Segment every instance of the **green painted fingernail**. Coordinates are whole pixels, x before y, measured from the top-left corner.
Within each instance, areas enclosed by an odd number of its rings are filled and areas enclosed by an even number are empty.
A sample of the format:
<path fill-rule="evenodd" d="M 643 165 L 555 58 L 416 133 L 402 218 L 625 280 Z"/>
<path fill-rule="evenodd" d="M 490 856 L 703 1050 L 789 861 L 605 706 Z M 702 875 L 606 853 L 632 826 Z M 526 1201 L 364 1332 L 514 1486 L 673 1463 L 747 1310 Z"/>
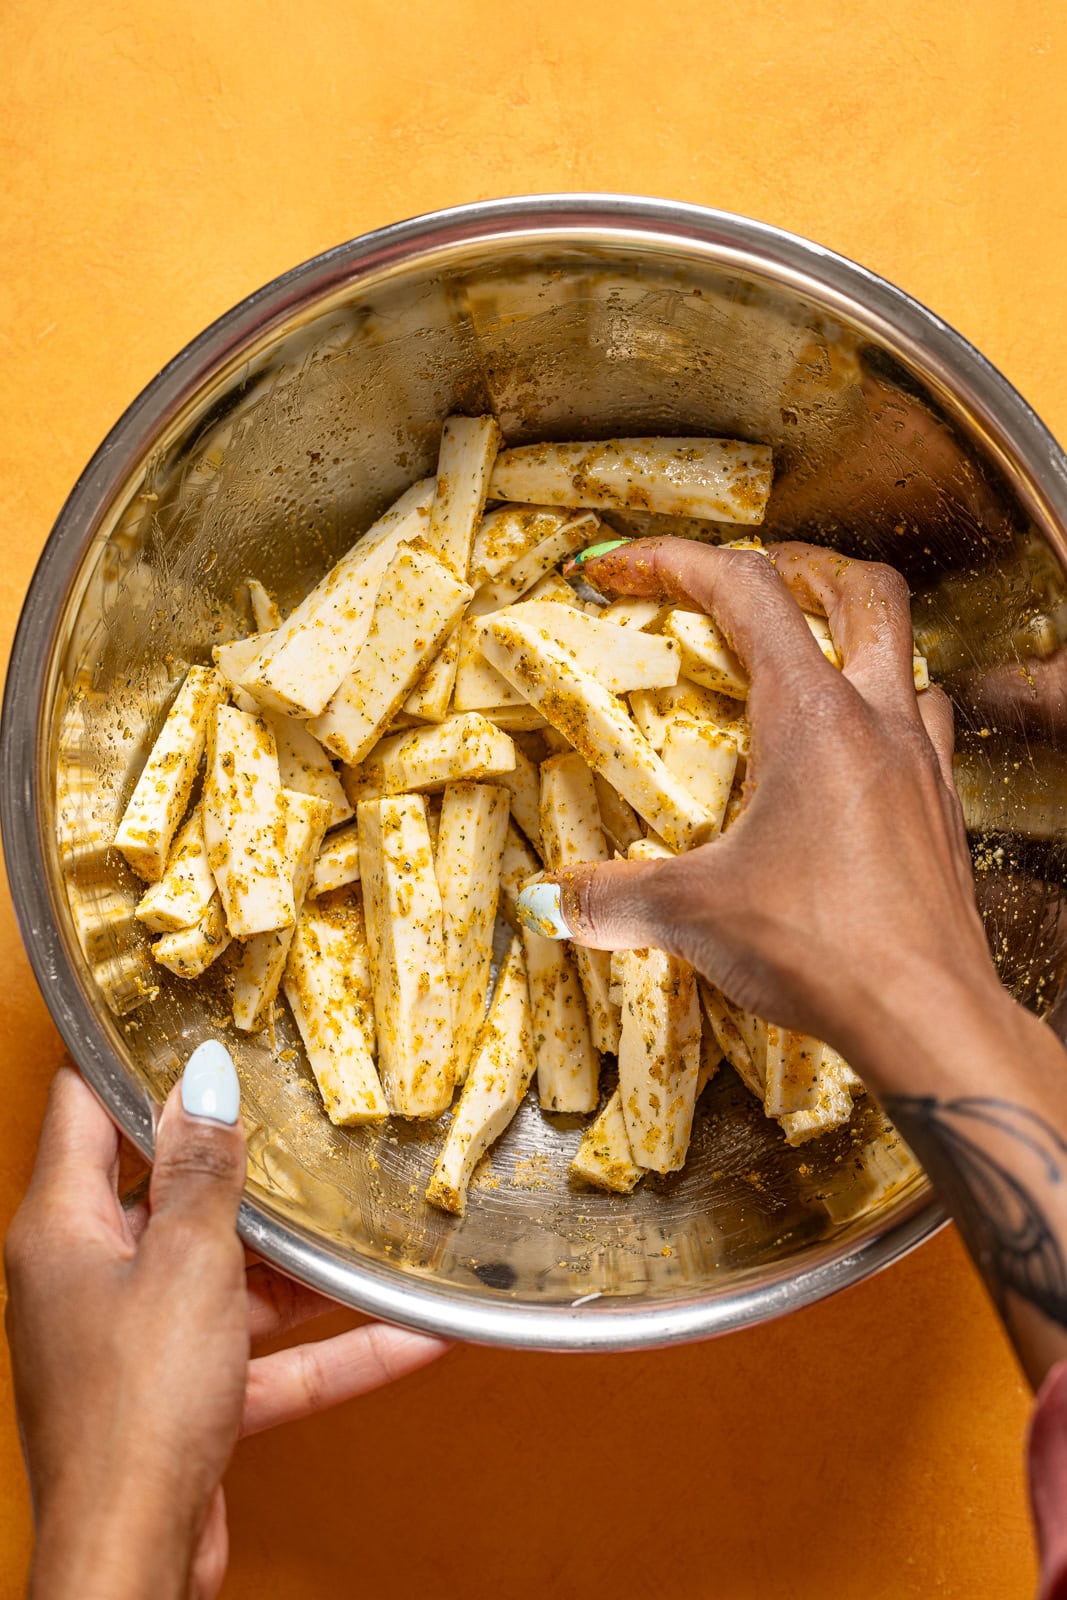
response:
<path fill-rule="evenodd" d="M 617 539 L 605 541 L 589 546 L 576 555 L 574 559 L 575 565 L 581 565 L 588 561 L 596 559 L 605 555 L 618 548 L 633 542 L 630 538 L 617 538 Z"/>

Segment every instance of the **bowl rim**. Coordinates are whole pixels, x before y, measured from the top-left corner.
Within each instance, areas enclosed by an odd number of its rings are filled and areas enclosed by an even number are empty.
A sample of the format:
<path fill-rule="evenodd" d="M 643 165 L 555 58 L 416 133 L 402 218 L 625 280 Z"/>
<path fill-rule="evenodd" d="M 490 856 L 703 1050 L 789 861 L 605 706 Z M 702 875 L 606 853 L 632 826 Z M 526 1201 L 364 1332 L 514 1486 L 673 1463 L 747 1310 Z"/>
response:
<path fill-rule="evenodd" d="M 957 405 L 964 404 L 1005 476 L 1063 557 L 1067 544 L 1067 457 L 1021 394 L 966 339 L 914 298 L 858 264 L 800 236 L 743 216 L 679 202 L 622 194 L 551 193 L 475 202 L 417 216 L 354 238 L 305 261 L 243 299 L 184 347 L 128 406 L 79 476 L 49 534 L 23 604 L 9 663 L 0 728 L 0 825 L 16 918 L 38 985 L 67 1048 L 103 1105 L 145 1157 L 153 1150 L 153 1106 L 145 1091 L 127 1075 L 69 960 L 50 886 L 42 823 L 40 754 L 54 641 L 75 577 L 127 473 L 196 393 L 225 364 L 307 304 L 403 264 L 506 242 L 651 245 L 700 257 L 811 296 L 899 353 Z M 606 1296 L 590 1304 L 536 1306 L 407 1274 L 372 1259 L 354 1259 L 255 1198 L 242 1201 L 237 1227 L 246 1244 L 282 1271 L 367 1314 L 451 1339 L 541 1350 L 606 1351 L 670 1345 L 742 1328 L 809 1305 L 892 1264 L 933 1235 L 947 1219 L 924 1184 L 887 1224 L 857 1227 L 814 1266 L 782 1270 L 760 1284 L 718 1295 L 635 1303 Z"/>

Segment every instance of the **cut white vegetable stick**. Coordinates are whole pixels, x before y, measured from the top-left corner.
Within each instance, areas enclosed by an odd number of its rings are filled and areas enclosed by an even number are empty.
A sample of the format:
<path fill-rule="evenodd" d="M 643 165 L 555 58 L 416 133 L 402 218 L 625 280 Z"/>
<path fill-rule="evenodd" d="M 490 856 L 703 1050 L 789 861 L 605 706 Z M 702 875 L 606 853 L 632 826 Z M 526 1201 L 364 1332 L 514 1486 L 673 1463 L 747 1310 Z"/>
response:
<path fill-rule="evenodd" d="M 551 638 L 565 647 L 579 664 L 615 695 L 637 690 L 668 687 L 677 683 L 682 653 L 672 640 L 633 629 L 620 629 L 572 607 L 550 602 L 524 601 L 508 609 L 508 616 L 528 626 L 546 631 Z M 482 631 L 493 621 L 491 616 L 481 623 Z"/>
<path fill-rule="evenodd" d="M 621 1036 L 618 1048 L 620 1094 L 631 1150 L 639 1164 L 661 1173 L 677 1170 L 683 1165 L 690 1138 L 701 1056 L 701 1022 L 695 979 L 691 966 L 659 949 L 649 948 L 627 952 L 623 967 L 623 994 Z"/>
<path fill-rule="evenodd" d="M 359 764 L 394 715 L 459 616 L 470 595 L 469 587 L 455 578 L 436 557 L 416 547 L 407 544 L 399 549 L 384 573 L 367 635 L 355 656 L 353 666 L 322 715 L 309 722 L 310 730 L 325 746 L 348 764 Z"/>
<path fill-rule="evenodd" d="M 262 632 L 272 631 L 278 628 L 282 621 L 281 613 L 275 599 L 258 579 L 247 579 L 247 585 L 256 629 Z"/>
<path fill-rule="evenodd" d="M 517 895 L 526 882 L 540 874 L 541 864 L 529 843 L 513 822 L 509 822 L 506 830 L 504 847 L 501 860 L 499 909 L 501 913 L 514 928 L 521 929 L 515 906 Z"/>
<path fill-rule="evenodd" d="M 696 1095 L 698 1099 L 707 1083 L 716 1076 L 722 1059 L 722 1054 L 714 1034 L 706 1021 L 702 1029 L 701 1044 L 700 1069 L 698 1074 Z"/>
<path fill-rule="evenodd" d="M 507 791 L 512 817 L 540 854 L 542 849 L 540 815 L 540 775 L 537 767 L 516 744 L 514 748 L 515 766 L 510 772 L 500 774 L 496 781 Z"/>
<path fill-rule="evenodd" d="M 554 754 L 569 754 L 574 747 L 566 737 L 555 728 L 546 725 L 543 731 L 543 737 L 547 753 L 545 759 Z"/>
<path fill-rule="evenodd" d="M 714 833 L 720 830 L 737 768 L 737 748 L 731 738 L 711 724 L 676 717 L 669 721 L 661 753 L 663 762 L 706 809 Z"/>
<path fill-rule="evenodd" d="M 361 873 L 372 973 L 380 1071 L 390 1109 L 397 1115 L 416 1118 L 436 1117 L 449 1105 L 454 1085 L 453 1042 L 450 992 L 445 964 L 442 904 L 435 875 L 424 800 L 419 796 L 407 795 L 361 804 L 358 809 Z"/>
<path fill-rule="evenodd" d="M 585 513 L 569 521 L 522 556 L 497 577 L 482 585 L 477 591 L 471 603 L 471 614 L 476 616 L 490 613 L 517 600 L 536 584 L 543 576 L 581 549 L 594 542 L 600 526 L 598 518 L 592 513 Z"/>
<path fill-rule="evenodd" d="M 447 637 L 436 655 L 404 702 L 403 711 L 413 718 L 426 722 L 439 723 L 445 719 L 452 701 L 460 652 L 461 632 L 462 624 L 458 624 Z"/>
<path fill-rule="evenodd" d="M 359 880 L 360 870 L 358 840 L 358 823 L 352 822 L 329 836 L 323 844 L 314 867 L 309 895 L 315 897 L 343 887 Z"/>
<path fill-rule="evenodd" d="M 501 506 L 484 517 L 475 532 L 472 544 L 468 575 L 468 580 L 476 589 L 499 576 L 529 551 L 574 520 L 574 513 L 556 508 L 520 504 Z"/>
<path fill-rule="evenodd" d="M 609 853 L 603 832 L 592 772 L 581 756 L 574 752 L 549 759 L 541 767 L 540 820 L 544 859 L 549 870 L 556 873 L 576 864 L 608 861 Z M 610 1000 L 610 952 L 575 945 L 572 949 L 585 996 L 592 1040 L 598 1050 L 613 1054 L 619 1047 L 619 1013 Z"/>
<path fill-rule="evenodd" d="M 771 486 L 774 459 L 769 446 L 724 439 L 643 437 L 595 442 L 545 443 L 504 450 L 497 458 L 489 492 L 493 497 L 553 504 L 632 509 L 752 524 L 762 521 Z"/>
<path fill-rule="evenodd" d="M 120 821 L 114 842 L 134 871 L 147 882 L 154 883 L 162 876 L 175 834 L 185 812 L 204 750 L 209 727 L 224 694 L 223 680 L 215 670 L 194 665 L 190 669 L 166 717 Z"/>
<path fill-rule="evenodd" d="M 426 1197 L 432 1204 L 455 1214 L 463 1213 L 468 1185 L 478 1161 L 507 1128 L 523 1100 L 535 1069 L 529 995 L 521 940 L 514 937 L 502 967 L 493 1001 L 442 1149 L 435 1164 Z"/>
<path fill-rule="evenodd" d="M 557 571 L 551 571 L 538 581 L 527 593 L 525 600 L 532 603 L 539 602 L 561 603 L 582 611 L 586 610 L 583 603 L 569 583 Z M 596 608 L 596 615 L 600 615 L 600 609 Z"/>
<path fill-rule="evenodd" d="M 524 927 L 522 933 L 531 1001 L 539 1103 L 544 1110 L 560 1113 L 583 1114 L 591 1112 L 597 1107 L 600 1060 L 592 1040 L 584 995 L 572 953 L 565 942 L 548 939 Z"/>
<path fill-rule="evenodd" d="M 271 708 L 304 717 L 318 716 L 351 670 L 371 625 L 375 598 L 385 572 L 400 547 L 426 534 L 435 485 L 432 478 L 413 485 L 359 540 L 290 614 L 242 677 L 242 686 Z"/>
<path fill-rule="evenodd" d="M 626 953 L 625 949 L 610 952 L 609 973 L 609 998 L 612 1005 L 621 1008 L 623 1000 L 623 991 L 624 987 L 623 970 Z"/>
<path fill-rule="evenodd" d="M 675 608 L 665 618 L 662 625 L 663 634 L 677 642 L 681 650 L 683 673 L 692 681 L 714 691 L 740 698 L 747 697 L 749 685 L 747 673 L 711 618 L 702 614 Z"/>
<path fill-rule="evenodd" d="M 198 922 L 193 926 L 162 935 L 152 946 L 152 955 L 156 963 L 167 968 L 177 976 L 190 979 L 198 977 L 225 951 L 231 941 L 220 897 L 216 894 Z"/>
<path fill-rule="evenodd" d="M 546 719 L 529 704 L 524 702 L 517 705 L 504 705 L 486 708 L 482 715 L 500 729 L 508 733 L 549 731 Z"/>
<path fill-rule="evenodd" d="M 464 1082 L 475 1043 L 485 1012 L 485 1001 L 490 986 L 493 934 L 498 904 L 500 871 L 509 813 L 507 792 L 496 785 L 463 782 L 447 784 L 443 794 L 438 839 L 432 850 L 444 921 L 444 956 L 452 998 L 455 1082 Z"/>
<path fill-rule="evenodd" d="M 718 990 L 704 979 L 698 979 L 698 986 L 704 1012 L 720 1051 L 741 1078 L 747 1088 L 759 1099 L 763 1099 L 763 1087 L 755 1070 L 750 1052 L 731 1008 Z"/>
<path fill-rule="evenodd" d="M 619 854 L 625 854 L 631 845 L 642 838 L 642 831 L 636 812 L 603 775 L 598 773 L 593 777 L 603 831 L 607 840 Z"/>
<path fill-rule="evenodd" d="M 737 741 L 736 726 L 737 715 L 741 708 L 740 703 L 696 684 L 683 676 L 675 686 L 658 690 L 634 692 L 629 698 L 630 707 L 641 731 L 658 752 L 662 749 L 670 721 L 678 716 L 712 724 L 721 728 Z"/>
<path fill-rule="evenodd" d="M 361 767 L 344 769 L 346 792 L 352 801 L 392 794 L 441 790 L 449 781 L 494 779 L 514 770 L 516 760 L 515 745 L 511 738 L 479 713 L 465 713 L 438 724 L 390 736 L 375 747 Z"/>
<path fill-rule="evenodd" d="M 218 670 L 230 690 L 239 686 L 242 678 L 261 652 L 273 637 L 273 633 L 258 632 L 251 635 L 215 645 L 212 651 L 213 659 Z"/>
<path fill-rule="evenodd" d="M 340 1126 L 382 1121 L 389 1109 L 374 1063 L 375 1032 L 368 946 L 359 891 L 339 900 L 305 905 L 298 922 L 284 974 L 283 988 L 330 1120 Z"/>
<path fill-rule="evenodd" d="M 825 658 L 836 668 L 840 669 L 842 664 L 840 656 L 832 637 L 827 618 L 815 614 L 805 612 L 804 616 L 810 630 Z"/>
<path fill-rule="evenodd" d="M 267 1026 L 285 967 L 294 932 L 294 925 L 284 929 L 259 934 L 245 941 L 234 976 L 233 1015 L 235 1025 L 242 1031 L 255 1032 Z M 290 877 L 297 917 L 308 891 L 316 858 L 327 828 L 330 813 L 328 803 L 317 797 L 282 788 L 282 798 L 285 808 L 285 839 L 283 864 Z"/>
<path fill-rule="evenodd" d="M 894 1130 L 888 1128 L 860 1151 L 849 1151 L 847 1170 L 848 1174 L 847 1188 L 821 1192 L 822 1203 L 833 1220 L 840 1224 L 870 1213 L 876 1206 L 880 1206 L 921 1174 L 918 1162 Z"/>
<path fill-rule="evenodd" d="M 592 1124 L 588 1128 L 570 1165 L 572 1174 L 595 1186 L 614 1193 L 625 1194 L 632 1192 L 646 1172 L 635 1161 L 629 1144 L 620 1091 L 616 1089 Z"/>
<path fill-rule="evenodd" d="M 814 1108 L 786 1114 L 776 1118 L 790 1146 L 795 1147 L 835 1129 L 847 1125 L 851 1117 L 853 1105 L 852 1098 L 840 1084 L 833 1080 L 823 1079 L 817 1104 Z"/>
<path fill-rule="evenodd" d="M 754 1076 L 760 1084 L 759 1094 L 760 1100 L 764 1097 L 766 1085 L 767 1023 L 750 1012 L 744 1011 L 737 1007 L 731 1007 L 732 1014 L 745 1041 L 752 1064 Z"/>
<path fill-rule="evenodd" d="M 209 736 L 202 805 L 204 835 L 210 865 L 221 897 L 230 934 L 239 938 L 290 926 L 296 918 L 291 879 L 283 867 L 285 840 L 285 815 L 273 735 L 261 719 L 220 704 Z"/>
<path fill-rule="evenodd" d="M 151 932 L 164 933 L 192 926 L 202 917 L 217 889 L 208 860 L 203 830 L 202 808 L 198 803 L 177 835 L 162 878 L 148 889 L 136 907 L 136 916 Z"/>
<path fill-rule="evenodd" d="M 818 1106 L 820 1090 L 820 1069 L 822 1058 L 822 1045 L 818 1040 L 769 1023 L 767 1027 L 766 1070 L 764 1104 L 767 1115 L 776 1117 L 784 1114 L 811 1110 Z"/>
<path fill-rule="evenodd" d="M 455 415 L 446 418 L 442 429 L 434 497 L 431 507 L 427 543 L 457 577 L 466 581 L 474 531 L 482 516 L 490 475 L 500 444 L 500 428 L 492 415 L 474 418 Z"/>
<path fill-rule="evenodd" d="M 745 802 L 743 790 L 736 787 L 732 794 L 726 808 L 722 823 L 721 831 L 724 835 L 743 813 Z"/>
<path fill-rule="evenodd" d="M 930 679 L 927 658 L 915 650 L 913 658 L 913 673 L 916 692 L 921 692 L 929 687 Z"/>
<path fill-rule="evenodd" d="M 666 767 L 635 725 L 623 705 L 541 630 L 531 628 L 505 613 L 493 619 L 483 632 L 483 650 L 487 657 L 566 738 L 594 770 L 600 771 L 673 848 L 689 848 L 702 842 L 710 827 L 704 810 Z"/>
<path fill-rule="evenodd" d="M 601 620 L 623 627 L 628 627 L 643 631 L 655 628 L 671 607 L 659 600 L 640 597 L 623 597 L 610 602 L 600 613 Z"/>
<path fill-rule="evenodd" d="M 275 737 L 281 784 L 285 788 L 323 800 L 329 807 L 329 827 L 334 827 L 354 816 L 353 809 L 346 797 L 339 777 L 327 753 L 302 722 L 280 713 L 264 712 L 263 717 Z"/>
<path fill-rule="evenodd" d="M 821 1046 L 822 1056 L 821 1071 L 837 1078 L 853 1097 L 861 1096 L 867 1093 L 866 1085 L 847 1061 L 829 1045 L 824 1042 Z"/>
<path fill-rule="evenodd" d="M 480 619 L 468 617 L 459 625 L 459 653 L 453 698 L 454 709 L 458 712 L 510 706 L 526 707 L 526 703 L 516 689 L 487 662 L 481 650 L 481 632 Z"/>

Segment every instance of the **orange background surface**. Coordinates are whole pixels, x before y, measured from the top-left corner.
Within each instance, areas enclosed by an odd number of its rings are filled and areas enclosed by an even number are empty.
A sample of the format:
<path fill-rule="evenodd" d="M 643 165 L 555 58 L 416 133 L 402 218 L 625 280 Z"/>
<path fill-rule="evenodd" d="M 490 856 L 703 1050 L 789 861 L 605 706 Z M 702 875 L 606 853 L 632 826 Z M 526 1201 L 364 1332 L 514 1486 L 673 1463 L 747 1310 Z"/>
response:
<path fill-rule="evenodd" d="M 931 304 L 1001 366 L 1061 437 L 1067 435 L 1067 208 L 1063 196 L 1066 12 L 1060 0 L 672 0 L 668 3 L 466 0 L 224 0 L 212 7 L 181 0 L 5 0 L 0 71 L 0 355 L 0 640 L 5 653 L 37 554 L 72 480 L 117 414 L 171 354 L 225 308 L 285 268 L 347 237 L 419 211 L 482 197 L 557 189 L 633 190 L 726 207 L 786 226 L 857 258 Z M 954 1236 L 946 1233 L 903 1264 L 841 1297 L 774 1325 L 687 1350 L 609 1358 L 553 1358 L 464 1349 L 392 1390 L 240 1446 L 228 1476 L 234 1551 L 226 1595 L 264 1600 L 367 1594 L 383 1600 L 609 1596 L 784 1600 L 1030 1595 L 1034 1575 L 1020 1455 L 1028 1401 L 1006 1344 Z M 0 912 L 0 1224 L 14 1207 L 29 1172 L 48 1079 L 61 1053 L 5 903 Z M 21 1592 L 31 1532 L 5 1373 L 0 1380 L 0 1594 Z"/>

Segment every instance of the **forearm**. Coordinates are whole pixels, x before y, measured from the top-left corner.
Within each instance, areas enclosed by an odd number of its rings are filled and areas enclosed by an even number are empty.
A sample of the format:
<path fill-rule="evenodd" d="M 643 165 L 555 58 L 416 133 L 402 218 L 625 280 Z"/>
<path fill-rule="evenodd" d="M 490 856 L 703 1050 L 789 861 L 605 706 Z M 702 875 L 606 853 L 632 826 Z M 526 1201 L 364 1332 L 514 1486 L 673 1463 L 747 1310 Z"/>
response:
<path fill-rule="evenodd" d="M 192 1529 L 175 1513 L 151 1508 L 138 1487 L 131 1484 L 128 1493 L 119 1498 L 104 1493 L 90 1501 L 56 1499 L 41 1518 L 28 1590 L 29 1600 L 141 1600 L 147 1594 L 158 1600 L 178 1600 L 187 1594 L 194 1537 Z"/>
<path fill-rule="evenodd" d="M 944 973 L 926 982 L 891 983 L 880 1002 L 871 1005 L 851 1044 L 852 1058 L 925 1168 L 984 1277 L 1030 1379 L 1036 1387 L 1054 1362 L 1067 1358 L 1067 1141 L 1059 1130 L 1067 1130 L 1067 1053 L 1049 1028 L 1012 1001 L 999 985 L 978 975 L 966 982 Z"/>

